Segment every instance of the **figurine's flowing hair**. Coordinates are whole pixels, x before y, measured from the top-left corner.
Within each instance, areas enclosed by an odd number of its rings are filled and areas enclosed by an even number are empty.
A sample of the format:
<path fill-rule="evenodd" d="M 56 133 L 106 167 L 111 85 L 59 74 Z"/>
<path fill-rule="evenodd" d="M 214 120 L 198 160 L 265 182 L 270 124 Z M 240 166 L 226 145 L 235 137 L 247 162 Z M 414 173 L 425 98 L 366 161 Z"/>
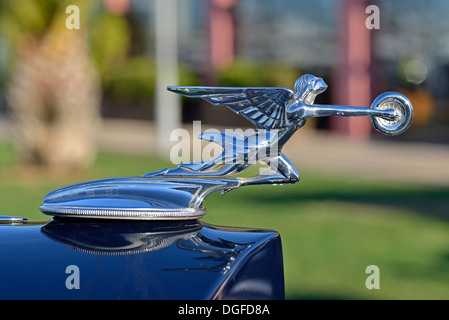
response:
<path fill-rule="evenodd" d="M 294 88 L 294 98 L 304 100 L 307 96 L 311 89 L 308 85 L 309 83 L 315 79 L 315 77 L 311 75 L 307 74 L 305 74 L 296 80 Z"/>

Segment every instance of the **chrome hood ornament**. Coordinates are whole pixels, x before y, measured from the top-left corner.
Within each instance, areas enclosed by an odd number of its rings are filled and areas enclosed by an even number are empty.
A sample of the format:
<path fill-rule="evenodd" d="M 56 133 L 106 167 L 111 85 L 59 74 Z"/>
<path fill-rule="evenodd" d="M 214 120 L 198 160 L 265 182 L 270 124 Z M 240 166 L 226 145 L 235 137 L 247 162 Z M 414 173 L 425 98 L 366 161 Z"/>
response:
<path fill-rule="evenodd" d="M 256 126 L 255 130 L 243 134 L 204 132 L 198 137 L 202 140 L 218 143 L 223 149 L 222 153 L 209 161 L 182 164 L 175 168 L 169 168 L 132 178 L 116 178 L 87 182 L 55 190 L 46 196 L 40 208 L 43 213 L 59 216 L 133 219 L 150 220 L 195 219 L 202 217 L 206 211 L 202 204 L 206 196 L 213 192 L 220 191 L 224 193 L 242 186 L 266 184 L 291 184 L 299 181 L 299 173 L 281 151 L 283 146 L 296 131 L 303 126 L 308 118 L 328 116 L 369 116 L 373 127 L 381 133 L 394 136 L 403 133 L 411 124 L 413 117 L 413 109 L 409 100 L 401 94 L 387 91 L 376 98 L 370 108 L 335 105 L 322 105 L 314 104 L 315 97 L 327 89 L 326 83 L 320 78 L 307 74 L 300 77 L 296 82 L 293 90 L 286 88 L 169 87 L 168 90 L 188 97 L 201 98 L 217 106 L 225 106 L 246 118 Z M 251 177 L 233 177 L 258 161 L 267 164 L 271 169 Z"/>

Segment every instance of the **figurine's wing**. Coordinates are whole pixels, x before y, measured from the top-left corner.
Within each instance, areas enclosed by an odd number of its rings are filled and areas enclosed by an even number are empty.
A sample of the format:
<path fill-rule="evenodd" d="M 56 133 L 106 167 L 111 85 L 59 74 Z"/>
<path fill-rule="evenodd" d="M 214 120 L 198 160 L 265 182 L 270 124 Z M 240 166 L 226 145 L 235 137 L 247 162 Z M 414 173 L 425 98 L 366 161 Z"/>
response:
<path fill-rule="evenodd" d="M 210 87 L 167 87 L 168 90 L 185 96 L 201 98 L 215 105 L 219 106 L 223 105 L 226 106 L 238 114 L 240 114 L 253 123 L 259 128 L 268 129 L 275 129 L 283 127 L 287 125 L 287 121 L 285 115 L 287 102 L 293 98 L 293 90 L 286 88 L 242 88 Z"/>

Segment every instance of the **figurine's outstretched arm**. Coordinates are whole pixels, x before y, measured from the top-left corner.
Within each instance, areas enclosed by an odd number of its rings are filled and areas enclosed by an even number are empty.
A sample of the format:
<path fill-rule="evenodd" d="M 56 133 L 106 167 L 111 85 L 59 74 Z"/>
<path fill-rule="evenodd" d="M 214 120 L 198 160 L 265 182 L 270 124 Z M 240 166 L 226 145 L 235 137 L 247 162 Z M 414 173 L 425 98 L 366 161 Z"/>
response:
<path fill-rule="evenodd" d="M 313 117 L 334 116 L 369 116 L 373 127 L 380 132 L 387 135 L 397 135 L 403 133 L 410 125 L 413 119 L 413 109 L 411 103 L 406 97 L 401 94 L 393 92 L 387 92 L 378 96 L 373 102 L 370 108 L 339 105 L 331 105 L 309 104 L 298 101 L 288 106 L 287 111 L 287 116 L 290 121 L 298 121 Z"/>
<path fill-rule="evenodd" d="M 354 116 L 369 116 L 380 117 L 385 118 L 391 120 L 395 120 L 399 116 L 397 111 L 394 109 L 380 110 L 372 109 L 364 107 L 360 107 L 337 105 L 317 105 L 319 104 L 309 105 L 303 104 L 297 108 L 296 112 L 298 112 L 298 117 L 305 119 L 314 117 L 337 116 L 343 116 L 347 117 Z"/>

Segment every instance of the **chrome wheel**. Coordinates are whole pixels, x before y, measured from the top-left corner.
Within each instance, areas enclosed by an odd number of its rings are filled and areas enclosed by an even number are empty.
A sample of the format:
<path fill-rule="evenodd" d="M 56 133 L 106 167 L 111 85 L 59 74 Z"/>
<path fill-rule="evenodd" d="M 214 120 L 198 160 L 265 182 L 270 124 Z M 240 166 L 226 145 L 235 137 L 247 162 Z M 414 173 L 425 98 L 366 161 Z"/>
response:
<path fill-rule="evenodd" d="M 370 109 L 381 110 L 395 110 L 395 115 L 393 118 L 389 117 L 384 117 L 370 116 L 370 120 L 374 128 L 378 131 L 386 135 L 390 135 L 392 136 L 401 134 L 409 127 L 413 119 L 413 108 L 411 102 L 402 94 L 394 92 L 387 92 L 378 96 L 373 102 Z"/>

